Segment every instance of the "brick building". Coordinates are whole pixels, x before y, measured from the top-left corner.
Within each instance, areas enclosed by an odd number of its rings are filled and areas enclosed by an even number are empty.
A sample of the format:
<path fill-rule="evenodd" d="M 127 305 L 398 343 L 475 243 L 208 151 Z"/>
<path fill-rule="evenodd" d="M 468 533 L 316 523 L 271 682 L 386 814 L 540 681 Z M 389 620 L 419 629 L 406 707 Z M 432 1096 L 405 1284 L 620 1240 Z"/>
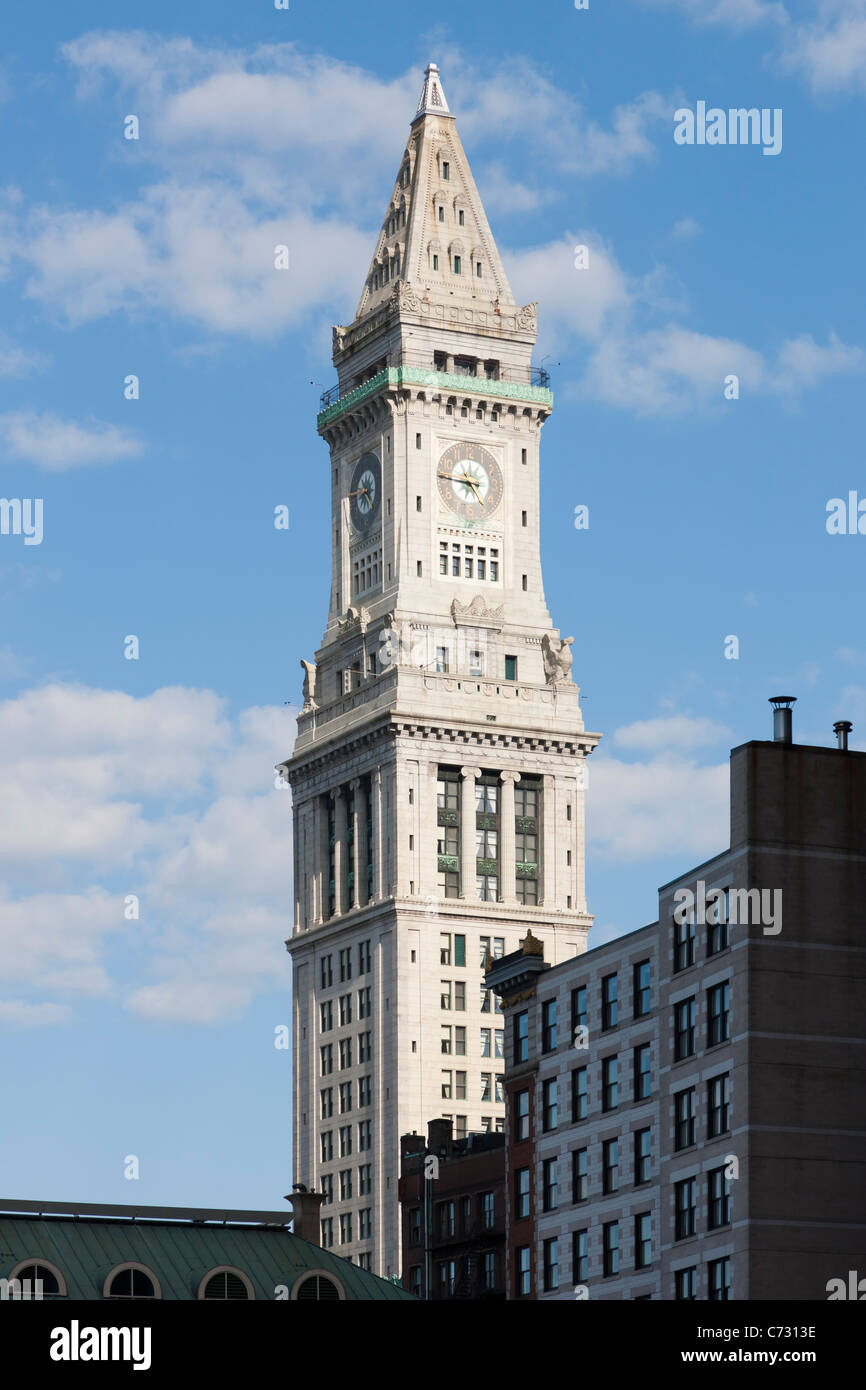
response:
<path fill-rule="evenodd" d="M 404 1287 L 420 1297 L 437 1300 L 503 1299 L 505 1295 L 505 1244 L 504 1133 L 471 1133 L 460 1139 L 453 1139 L 450 1119 L 429 1121 L 427 1143 L 419 1134 L 402 1135 L 399 1193 L 402 1213 L 402 1262 Z"/>
<path fill-rule="evenodd" d="M 503 999 L 506 1019 L 508 1298 L 816 1300 L 826 1298 L 827 1281 L 866 1268 L 866 1140 L 863 1133 L 866 1024 L 866 754 L 848 751 L 846 725 L 840 725 L 838 750 L 792 744 L 790 700 L 779 698 L 774 742 L 750 742 L 731 751 L 731 847 L 660 889 L 658 922 L 560 964 L 548 967 L 541 943 L 528 935 L 521 950 L 492 963 L 485 982 Z"/>

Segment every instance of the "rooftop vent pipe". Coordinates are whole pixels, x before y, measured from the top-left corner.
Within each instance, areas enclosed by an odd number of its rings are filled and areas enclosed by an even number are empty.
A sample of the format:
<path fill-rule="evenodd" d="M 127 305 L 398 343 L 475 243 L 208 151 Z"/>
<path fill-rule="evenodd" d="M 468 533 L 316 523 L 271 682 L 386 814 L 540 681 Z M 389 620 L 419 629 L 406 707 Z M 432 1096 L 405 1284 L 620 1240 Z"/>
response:
<path fill-rule="evenodd" d="M 848 736 L 853 728 L 853 724 L 849 721 L 842 720 L 834 723 L 833 729 L 837 736 L 837 742 L 838 748 L 842 751 L 848 751 Z"/>
<path fill-rule="evenodd" d="M 792 744 L 792 711 L 791 707 L 798 697 L 782 696 L 768 698 L 774 708 L 773 719 L 774 741 L 788 744 Z"/>

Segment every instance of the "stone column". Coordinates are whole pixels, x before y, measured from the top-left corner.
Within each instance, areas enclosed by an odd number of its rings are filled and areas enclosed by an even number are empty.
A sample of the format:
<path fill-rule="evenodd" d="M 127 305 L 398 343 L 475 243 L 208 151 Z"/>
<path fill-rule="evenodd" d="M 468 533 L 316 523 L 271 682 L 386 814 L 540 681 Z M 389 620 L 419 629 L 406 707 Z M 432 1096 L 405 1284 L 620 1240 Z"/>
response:
<path fill-rule="evenodd" d="M 334 854 L 335 916 L 339 916 L 346 912 L 346 848 L 347 812 L 346 796 L 343 788 L 338 788 L 330 792 L 334 805 L 334 831 L 335 837 Z"/>
<path fill-rule="evenodd" d="M 475 782 L 481 775 L 481 768 L 467 765 L 461 769 L 461 798 L 460 821 L 461 826 L 460 845 L 460 897 L 471 900 L 476 898 L 475 879 L 477 875 L 476 864 L 476 833 Z"/>
<path fill-rule="evenodd" d="M 313 809 L 314 829 L 313 890 L 314 894 L 313 919 L 316 923 L 322 923 L 328 920 L 328 889 L 329 875 L 328 852 L 327 809 L 323 797 L 320 795 L 314 798 Z"/>
<path fill-rule="evenodd" d="M 500 774 L 501 784 L 499 867 L 500 902 L 511 905 L 516 904 L 515 868 L 515 783 L 520 780 L 520 772 L 505 771 Z"/>
<path fill-rule="evenodd" d="M 370 804 L 369 811 L 372 821 L 372 859 L 373 863 L 372 884 L 372 901 L 379 901 L 383 895 L 382 882 L 382 785 L 381 770 L 377 767 L 370 775 Z"/>
<path fill-rule="evenodd" d="M 352 869 L 352 911 L 356 913 L 361 904 L 360 866 L 362 860 L 360 839 L 361 821 L 360 809 L 361 803 L 361 782 L 360 777 L 354 777 L 349 786 L 352 790 Z"/>

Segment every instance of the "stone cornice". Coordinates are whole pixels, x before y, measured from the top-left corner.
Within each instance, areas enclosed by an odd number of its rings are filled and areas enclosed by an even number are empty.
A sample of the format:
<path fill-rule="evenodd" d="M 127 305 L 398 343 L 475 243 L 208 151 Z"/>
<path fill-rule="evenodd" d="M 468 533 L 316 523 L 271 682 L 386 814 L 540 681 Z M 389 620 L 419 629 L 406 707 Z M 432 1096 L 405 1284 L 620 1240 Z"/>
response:
<path fill-rule="evenodd" d="M 320 431 L 338 416 L 360 404 L 369 397 L 383 388 L 407 386 L 428 386 L 447 391 L 468 392 L 486 398 L 498 398 L 537 404 L 553 409 L 553 393 L 547 388 L 506 380 L 496 380 L 441 372 L 414 366 L 388 367 L 330 405 L 317 415 L 317 427 Z"/>

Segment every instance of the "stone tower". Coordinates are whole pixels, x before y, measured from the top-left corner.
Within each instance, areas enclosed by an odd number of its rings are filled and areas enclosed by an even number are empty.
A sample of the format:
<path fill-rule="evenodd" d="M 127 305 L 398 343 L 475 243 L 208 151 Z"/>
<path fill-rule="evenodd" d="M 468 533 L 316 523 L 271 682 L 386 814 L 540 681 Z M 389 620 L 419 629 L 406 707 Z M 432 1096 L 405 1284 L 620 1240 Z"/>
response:
<path fill-rule="evenodd" d="M 294 751 L 284 770 L 294 792 L 294 874 L 293 987 L 295 1180 L 324 1193 L 322 1241 L 383 1276 L 401 1270 L 397 1190 L 400 1134 L 426 1131 L 430 1118 L 452 1116 L 456 1133 L 502 1127 L 503 1016 L 482 986 L 483 959 L 514 950 L 530 928 L 554 964 L 585 949 L 588 929 L 584 877 L 584 763 L 600 736 L 585 731 L 571 671 L 571 638 L 561 639 L 545 606 L 539 550 L 539 443 L 553 401 L 546 373 L 531 366 L 537 307 L 515 303 L 435 65 L 430 64 L 353 323 L 332 334 L 338 385 L 324 395 L 317 428 L 330 448 L 332 493 L 330 613 L 315 663 L 304 661 L 304 699 Z"/>

